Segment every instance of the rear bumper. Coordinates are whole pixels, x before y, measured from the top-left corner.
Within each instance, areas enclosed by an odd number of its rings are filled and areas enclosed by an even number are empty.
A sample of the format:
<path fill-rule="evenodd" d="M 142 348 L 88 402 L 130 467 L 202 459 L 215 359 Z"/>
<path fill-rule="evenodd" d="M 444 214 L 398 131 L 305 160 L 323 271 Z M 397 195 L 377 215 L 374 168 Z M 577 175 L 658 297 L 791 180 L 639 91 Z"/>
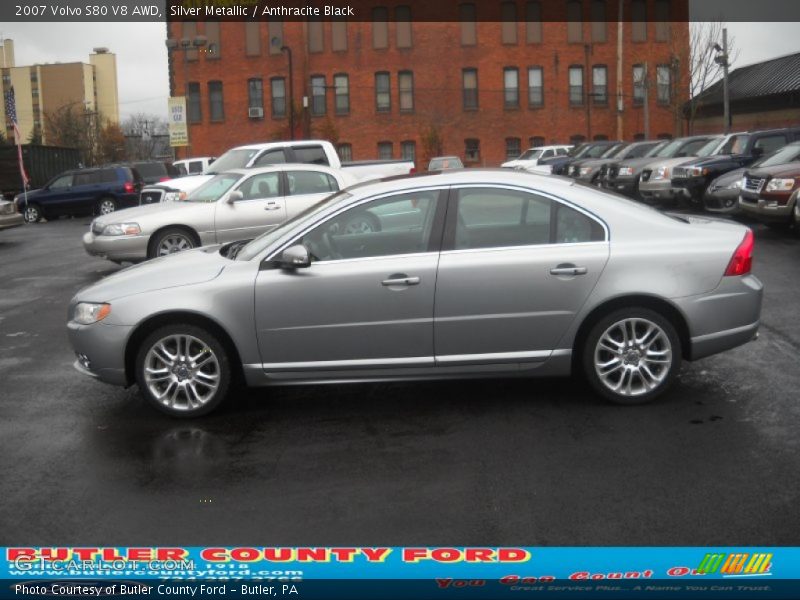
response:
<path fill-rule="evenodd" d="M 89 255 L 116 261 L 130 261 L 134 262 L 146 260 L 149 236 L 98 236 L 89 230 L 83 237 L 84 248 Z"/>

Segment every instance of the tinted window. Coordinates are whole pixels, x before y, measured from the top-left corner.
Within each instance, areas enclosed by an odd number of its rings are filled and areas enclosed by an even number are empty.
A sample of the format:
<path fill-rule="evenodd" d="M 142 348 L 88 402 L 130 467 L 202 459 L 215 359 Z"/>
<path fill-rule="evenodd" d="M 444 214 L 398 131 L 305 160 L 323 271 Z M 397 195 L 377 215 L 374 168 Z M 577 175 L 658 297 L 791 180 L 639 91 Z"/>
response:
<path fill-rule="evenodd" d="M 240 180 L 242 176 L 236 173 L 224 173 L 215 176 L 210 180 L 199 187 L 195 190 L 189 193 L 186 201 L 195 202 L 213 202 L 221 198 L 234 184 Z"/>
<path fill-rule="evenodd" d="M 704 140 L 696 140 L 689 143 L 682 147 L 679 152 L 677 156 L 696 156 L 700 149 L 707 144 L 708 140 L 702 139 Z"/>
<path fill-rule="evenodd" d="M 785 136 L 782 134 L 777 135 L 773 135 L 762 137 L 756 140 L 754 147 L 762 149 L 764 154 L 770 153 L 786 145 L 787 141 Z"/>
<path fill-rule="evenodd" d="M 260 166 L 266 166 L 276 164 L 281 164 L 286 163 L 285 153 L 283 149 L 278 149 L 274 150 L 268 151 L 258 157 L 253 166 L 257 167 Z"/>
<path fill-rule="evenodd" d="M 249 178 L 240 185 L 237 189 L 243 193 L 243 200 L 248 200 L 269 198 L 273 198 L 280 195 L 279 180 L 279 173 L 274 172 L 264 173 Z"/>
<path fill-rule="evenodd" d="M 555 243 L 574 243 L 598 241 L 603 241 L 605 237 L 602 226 L 594 220 L 580 212 L 560 203 L 556 209 Z"/>
<path fill-rule="evenodd" d="M 202 173 L 203 167 L 202 161 L 192 161 L 188 163 L 188 173 Z"/>
<path fill-rule="evenodd" d="M 140 163 L 134 163 L 135 167 L 143 177 L 158 177 L 166 174 L 166 168 L 163 163 L 144 162 Z"/>
<path fill-rule="evenodd" d="M 288 185 L 287 195 L 317 194 L 338 191 L 338 185 L 335 179 L 326 173 L 310 171 L 291 171 L 286 173 Z"/>
<path fill-rule="evenodd" d="M 57 178 L 49 185 L 49 189 L 62 189 L 70 187 L 72 185 L 73 175 L 69 174 Z"/>
<path fill-rule="evenodd" d="M 760 166 L 765 167 L 784 164 L 800 159 L 800 144 L 795 143 L 785 147 L 774 154 L 761 160 L 757 164 Z"/>
<path fill-rule="evenodd" d="M 326 154 L 321 146 L 306 146 L 294 148 L 295 161 L 301 163 L 325 165 L 329 164 Z"/>
<path fill-rule="evenodd" d="M 76 174 L 74 178 L 74 186 L 80 186 L 94 184 L 99 182 L 98 172 L 94 171 L 88 172 L 81 172 Z"/>
<path fill-rule="evenodd" d="M 305 236 L 302 241 L 309 249 L 314 260 L 320 261 L 410 254 L 426 252 L 439 192 L 435 191 L 422 191 L 391 196 L 354 207 L 320 225 Z"/>

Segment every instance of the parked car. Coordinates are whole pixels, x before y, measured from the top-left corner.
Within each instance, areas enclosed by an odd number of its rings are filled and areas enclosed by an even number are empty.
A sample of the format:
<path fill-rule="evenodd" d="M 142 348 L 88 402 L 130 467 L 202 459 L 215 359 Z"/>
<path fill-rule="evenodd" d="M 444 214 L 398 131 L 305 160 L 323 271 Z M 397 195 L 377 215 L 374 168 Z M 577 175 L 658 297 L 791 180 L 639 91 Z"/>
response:
<path fill-rule="evenodd" d="M 192 417 L 210 412 L 224 401 L 235 377 L 255 386 L 322 382 L 566 375 L 581 370 L 596 393 L 622 405 L 649 402 L 669 388 L 683 360 L 696 360 L 746 343 L 758 333 L 763 288 L 751 271 L 753 233 L 739 224 L 711 219 L 669 216 L 613 194 L 566 180 L 506 169 L 466 169 L 365 183 L 336 194 L 251 242 L 228 243 L 182 253 L 118 272 L 78 292 L 68 306 L 68 332 L 80 372 L 117 385 L 136 384 L 153 407 L 177 417 Z M 350 233 L 343 224 L 367 211 L 379 213 L 406 202 L 421 210 L 419 225 Z"/>
<path fill-rule="evenodd" d="M 564 156 L 557 156 L 552 158 L 540 160 L 537 165 L 530 167 L 526 167 L 526 170 L 536 173 L 549 173 L 557 175 L 565 175 L 570 164 L 575 160 L 599 158 L 611 147 L 621 143 L 618 141 L 610 141 L 604 140 L 584 143 L 575 147 Z"/>
<path fill-rule="evenodd" d="M 180 172 L 172 163 L 161 161 L 136 161 L 129 164 L 137 170 L 141 176 L 144 184 L 152 184 L 170 180 L 181 176 Z"/>
<path fill-rule="evenodd" d="M 787 128 L 757 131 L 737 134 L 727 141 L 725 147 L 713 156 L 675 168 L 672 177 L 672 186 L 685 189 L 688 197 L 694 202 L 699 204 L 711 182 L 719 176 L 732 170 L 749 166 L 756 160 L 792 142 L 800 139 L 800 127 Z"/>
<path fill-rule="evenodd" d="M 17 210 L 16 206 L 13 202 L 6 200 L 0 199 L 0 230 L 8 229 L 19 226 L 24 224 L 24 218 Z"/>
<path fill-rule="evenodd" d="M 180 176 L 193 175 L 200 174 L 207 170 L 211 164 L 216 160 L 216 157 L 195 157 L 187 159 L 177 160 L 172 163 L 174 167 L 178 170 Z"/>
<path fill-rule="evenodd" d="M 356 179 L 343 171 L 321 166 L 289 164 L 253 169 L 234 169 L 215 176 L 190 194 L 185 201 L 147 205 L 96 218 L 82 240 L 87 253 L 117 262 L 127 261 L 136 262 L 194 248 L 202 245 L 253 238 L 302 212 L 332 193 L 356 183 Z"/>
<path fill-rule="evenodd" d="M 16 205 L 28 224 L 37 222 L 42 218 L 50 219 L 65 215 L 97 214 L 106 215 L 119 209 L 138 205 L 138 194 L 142 185 L 142 178 L 136 169 L 124 166 L 110 166 L 112 167 L 91 168 L 68 171 L 53 178 L 43 188 L 27 192 L 27 202 L 24 194 L 18 194 L 15 198 Z"/>
<path fill-rule="evenodd" d="M 465 168 L 460 158 L 456 156 L 442 156 L 440 157 L 435 157 L 430 160 L 428 166 L 428 171 L 453 169 L 458 169 Z"/>
<path fill-rule="evenodd" d="M 623 160 L 643 157 L 662 142 L 655 140 L 626 144 L 607 152 L 600 158 L 578 160 L 570 166 L 570 176 L 578 180 L 598 186 L 602 184 L 601 177 L 607 170 L 609 164 Z"/>
<path fill-rule="evenodd" d="M 709 186 L 704 196 L 704 207 L 707 211 L 712 212 L 732 214 L 740 212 L 739 199 L 743 178 L 748 169 L 743 168 L 730 171 L 716 178 Z M 754 162 L 750 169 L 765 167 L 771 167 L 800 161 L 800 142 L 794 142 Z"/>
<path fill-rule="evenodd" d="M 508 168 L 524 168 L 536 166 L 539 161 L 558 156 L 566 156 L 573 146 L 569 145 L 552 145 L 548 146 L 539 146 L 528 149 L 515 159 L 502 163 L 501 167 Z"/>
<path fill-rule="evenodd" d="M 677 138 L 669 142 L 656 152 L 637 159 L 626 159 L 609 168 L 603 181 L 603 187 L 633 198 L 638 198 L 640 181 L 643 176 L 643 172 L 647 166 L 659 159 L 692 156 L 714 136 L 694 136 L 690 137 Z"/>
<path fill-rule="evenodd" d="M 611 160 L 620 155 L 625 148 L 630 144 L 626 142 L 619 142 L 608 147 L 597 159 L 593 158 L 588 158 L 576 159 L 570 162 L 569 166 L 563 171 L 563 174 L 574 179 L 578 178 L 580 174 L 580 169 L 584 162 L 596 160 Z"/>
<path fill-rule="evenodd" d="M 740 192 L 739 205 L 743 213 L 769 225 L 787 226 L 794 223 L 800 180 L 800 161 L 791 163 L 772 166 L 761 166 L 755 169 L 749 169 L 745 172 Z"/>

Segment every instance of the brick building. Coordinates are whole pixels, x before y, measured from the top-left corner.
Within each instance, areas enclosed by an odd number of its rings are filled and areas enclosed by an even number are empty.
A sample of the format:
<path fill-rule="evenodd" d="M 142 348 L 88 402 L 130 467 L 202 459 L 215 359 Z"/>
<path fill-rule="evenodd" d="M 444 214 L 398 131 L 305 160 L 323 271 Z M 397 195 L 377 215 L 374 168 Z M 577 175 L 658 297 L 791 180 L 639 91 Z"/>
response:
<path fill-rule="evenodd" d="M 549 12 L 556 3 L 521 0 L 491 3 L 500 16 L 486 21 L 487 2 L 453 4 L 453 21 L 415 21 L 415 6 L 372 3 L 368 17 L 355 20 L 305 20 L 169 22 L 168 37 L 178 40 L 206 39 L 204 48 L 180 47 L 170 52 L 171 92 L 187 96 L 190 148 L 181 150 L 181 155 L 217 155 L 234 145 L 289 138 L 288 99 L 290 90 L 287 48 L 292 54 L 296 138 L 327 138 L 335 143 L 344 159 L 415 158 L 420 166 L 433 154 L 460 155 L 467 165 L 493 166 L 534 144 L 576 142 L 588 139 L 635 139 L 681 134 L 685 62 L 688 51 L 688 23 L 675 18 L 677 4 L 685 9 L 687 0 L 623 0 L 624 21 L 617 21 L 618 0 L 568 0 L 560 4 L 566 17 L 556 21 Z"/>

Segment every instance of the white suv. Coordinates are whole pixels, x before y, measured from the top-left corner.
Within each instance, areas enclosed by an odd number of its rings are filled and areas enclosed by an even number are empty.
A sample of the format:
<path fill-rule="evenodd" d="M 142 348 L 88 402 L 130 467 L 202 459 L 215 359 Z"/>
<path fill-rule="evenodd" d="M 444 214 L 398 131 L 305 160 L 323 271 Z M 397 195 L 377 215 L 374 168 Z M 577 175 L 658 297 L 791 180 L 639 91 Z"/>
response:
<path fill-rule="evenodd" d="M 516 159 L 504 163 L 500 166 L 507 168 L 526 168 L 535 166 L 541 160 L 558 156 L 565 156 L 573 146 L 569 145 L 552 145 L 550 146 L 541 146 L 531 148 L 525 151 Z"/>

